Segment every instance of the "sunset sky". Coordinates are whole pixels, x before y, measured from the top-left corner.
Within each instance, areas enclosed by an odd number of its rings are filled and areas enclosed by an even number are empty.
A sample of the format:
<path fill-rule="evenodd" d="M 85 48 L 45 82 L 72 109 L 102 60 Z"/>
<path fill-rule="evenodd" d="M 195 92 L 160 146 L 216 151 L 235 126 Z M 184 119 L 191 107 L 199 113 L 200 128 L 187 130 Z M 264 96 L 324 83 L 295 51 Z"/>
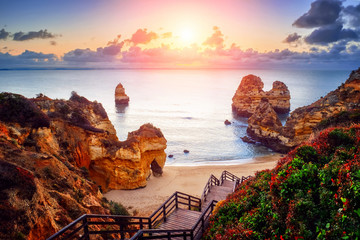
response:
<path fill-rule="evenodd" d="M 49 1 L 45 0 L 0 0 L 0 68 L 39 67 L 95 67 L 99 68 L 136 67 L 223 67 L 227 68 L 288 67 L 297 67 L 326 68 L 334 66 L 352 69 L 360 66 L 360 0 L 298 0 L 184 0 L 180 1 L 170 0 L 60 0 Z"/>

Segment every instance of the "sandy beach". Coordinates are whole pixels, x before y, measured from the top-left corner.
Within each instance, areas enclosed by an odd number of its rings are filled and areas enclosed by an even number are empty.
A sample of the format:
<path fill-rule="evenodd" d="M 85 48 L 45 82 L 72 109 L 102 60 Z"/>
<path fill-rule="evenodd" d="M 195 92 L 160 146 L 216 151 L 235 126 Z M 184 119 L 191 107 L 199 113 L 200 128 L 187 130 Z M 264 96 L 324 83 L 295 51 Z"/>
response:
<path fill-rule="evenodd" d="M 240 177 L 243 176 L 254 175 L 256 171 L 273 168 L 281 157 L 281 154 L 275 154 L 268 156 L 258 157 L 247 163 L 236 165 L 218 165 L 196 166 L 165 166 L 163 170 L 163 177 L 155 177 L 151 176 L 146 187 L 144 188 L 133 190 L 114 190 L 110 191 L 104 195 L 107 199 L 118 202 L 124 205 L 132 215 L 136 211 L 138 216 L 148 216 L 155 210 L 170 196 L 176 191 L 178 191 L 199 197 L 201 196 L 203 189 L 211 174 L 212 174 L 219 178 L 223 170 L 226 170 Z"/>

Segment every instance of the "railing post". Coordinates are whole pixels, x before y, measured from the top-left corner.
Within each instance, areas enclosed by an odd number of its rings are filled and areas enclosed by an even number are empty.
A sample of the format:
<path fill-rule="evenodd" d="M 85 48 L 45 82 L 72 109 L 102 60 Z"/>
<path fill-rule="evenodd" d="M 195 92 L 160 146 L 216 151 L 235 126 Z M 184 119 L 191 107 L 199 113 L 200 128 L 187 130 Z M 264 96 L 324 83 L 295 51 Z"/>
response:
<path fill-rule="evenodd" d="M 84 234 L 85 240 L 89 240 L 90 239 L 89 236 L 89 231 L 88 227 L 87 216 L 85 215 L 83 219 Z"/>
<path fill-rule="evenodd" d="M 124 231 L 124 227 L 121 221 L 120 223 L 120 233 L 121 239 L 125 239 L 125 235 L 123 231 Z"/>
<path fill-rule="evenodd" d="M 140 229 L 143 229 L 143 220 L 144 219 L 140 218 Z"/>
<path fill-rule="evenodd" d="M 201 218 L 201 225 L 202 233 L 204 233 L 205 229 L 204 218 Z"/>
<path fill-rule="evenodd" d="M 169 231 L 167 235 L 169 236 L 167 238 L 169 239 L 167 240 L 171 240 L 171 233 Z"/>
<path fill-rule="evenodd" d="M 166 212 L 165 205 L 163 205 L 163 212 L 164 218 L 164 222 L 166 222 Z"/>
<path fill-rule="evenodd" d="M 178 194 L 176 191 L 175 195 L 175 199 L 176 209 L 178 209 Z"/>
<path fill-rule="evenodd" d="M 189 194 L 188 199 L 188 209 L 191 210 L 191 199 Z"/>

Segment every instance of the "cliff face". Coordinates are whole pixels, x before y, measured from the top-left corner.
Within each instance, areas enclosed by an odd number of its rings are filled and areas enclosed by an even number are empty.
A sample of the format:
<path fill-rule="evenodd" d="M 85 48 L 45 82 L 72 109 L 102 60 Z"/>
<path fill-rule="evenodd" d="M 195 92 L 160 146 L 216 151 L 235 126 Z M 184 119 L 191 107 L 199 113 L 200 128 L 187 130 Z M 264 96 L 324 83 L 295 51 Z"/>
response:
<path fill-rule="evenodd" d="M 115 130 L 101 104 L 89 101 L 85 98 L 73 93 L 70 100 L 52 100 L 44 96 L 33 99 L 27 99 L 19 95 L 8 93 L 0 93 L 0 203 L 0 238 L 17 238 L 14 234 L 25 235 L 29 239 L 44 239 L 85 213 L 94 213 L 109 214 L 106 204 L 102 202 L 102 195 L 98 188 L 99 184 L 104 192 L 110 189 L 132 189 L 146 186 L 146 180 L 151 174 L 151 165 L 156 163 L 159 167 L 156 173 L 158 175 L 165 163 L 166 155 L 164 151 L 166 147 L 166 141 L 160 130 L 149 124 L 145 124 L 138 130 L 129 134 L 128 140 L 122 142 L 118 140 Z"/>
<path fill-rule="evenodd" d="M 264 85 L 260 77 L 252 75 L 246 75 L 242 80 L 233 98 L 232 108 L 235 113 L 239 116 L 246 117 L 250 117 L 254 113 L 262 98 L 266 98 L 277 113 L 285 113 L 289 112 L 290 108 L 290 93 L 286 85 L 278 80 L 273 83 L 273 88 L 269 91 L 264 93 L 263 89 Z"/>
<path fill-rule="evenodd" d="M 45 239 L 83 214 L 88 213 L 109 214 L 107 207 L 103 207 L 102 196 L 98 189 L 97 185 L 87 179 L 82 170 L 75 167 L 64 158 L 47 153 L 33 150 L 27 146 L 26 135 L 30 136 L 32 131 L 27 128 L 23 128 L 18 125 L 16 127 L 7 125 L 0 123 L 0 239 Z"/>
<path fill-rule="evenodd" d="M 267 134 L 255 130 L 263 127 L 262 123 L 249 120 L 248 131 L 252 137 L 264 143 L 268 146 L 277 151 L 284 152 L 298 145 L 307 139 L 313 132 L 314 128 L 316 128 L 322 120 L 332 117 L 343 111 L 351 111 L 360 108 L 360 68 L 357 70 L 352 72 L 348 80 L 334 91 L 331 92 L 324 97 L 307 106 L 298 108 L 291 113 L 284 127 L 280 128 L 278 126 L 270 127 L 269 128 L 273 133 L 270 138 Z M 265 118 L 267 117 L 265 112 L 257 112 L 258 118 Z M 266 143 L 271 141 L 277 144 L 270 145 Z"/>

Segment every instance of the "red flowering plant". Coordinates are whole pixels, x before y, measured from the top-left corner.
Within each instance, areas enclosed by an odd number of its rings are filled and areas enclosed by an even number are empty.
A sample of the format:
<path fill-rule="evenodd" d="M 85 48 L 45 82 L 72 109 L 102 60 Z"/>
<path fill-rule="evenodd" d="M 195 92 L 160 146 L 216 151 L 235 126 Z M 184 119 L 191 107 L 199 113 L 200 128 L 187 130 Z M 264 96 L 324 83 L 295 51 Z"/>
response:
<path fill-rule="evenodd" d="M 274 169 L 258 172 L 255 177 L 239 186 L 235 192 L 224 201 L 211 218 L 210 225 L 203 238 L 208 239 L 360 239 L 360 152 L 359 148 L 360 142 L 360 125 L 354 125 L 347 128 L 329 128 L 318 134 L 315 138 L 292 151 L 285 157 L 280 160 Z"/>

